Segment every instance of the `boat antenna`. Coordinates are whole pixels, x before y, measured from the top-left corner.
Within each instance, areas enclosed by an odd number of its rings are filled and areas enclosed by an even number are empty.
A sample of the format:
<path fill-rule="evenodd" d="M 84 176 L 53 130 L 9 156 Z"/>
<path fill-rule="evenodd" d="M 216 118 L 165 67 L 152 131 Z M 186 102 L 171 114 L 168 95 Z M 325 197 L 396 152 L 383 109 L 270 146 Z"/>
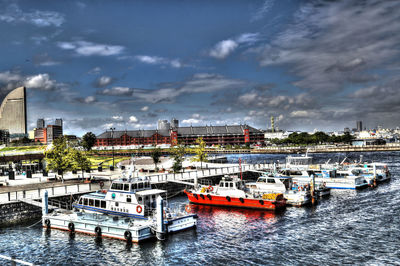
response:
<path fill-rule="evenodd" d="M 347 157 L 346 155 L 345 157 L 340 164 L 342 164 L 346 161 Z"/>

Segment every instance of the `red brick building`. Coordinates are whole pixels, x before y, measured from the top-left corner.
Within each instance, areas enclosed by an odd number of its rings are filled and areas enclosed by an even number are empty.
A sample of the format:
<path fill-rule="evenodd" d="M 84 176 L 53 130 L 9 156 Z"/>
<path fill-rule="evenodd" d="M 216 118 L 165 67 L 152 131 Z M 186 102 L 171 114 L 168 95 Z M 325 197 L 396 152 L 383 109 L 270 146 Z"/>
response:
<path fill-rule="evenodd" d="M 173 128 L 169 130 L 146 130 L 124 131 L 107 131 L 97 136 L 96 146 L 111 146 L 150 145 L 169 144 L 173 146 L 179 143 L 186 145 L 194 145 L 197 138 L 202 137 L 208 146 L 217 145 L 233 145 L 254 144 L 264 144 L 264 133 L 260 130 L 254 128 L 247 125 L 227 125 L 225 126 L 213 126 L 183 127 Z"/>

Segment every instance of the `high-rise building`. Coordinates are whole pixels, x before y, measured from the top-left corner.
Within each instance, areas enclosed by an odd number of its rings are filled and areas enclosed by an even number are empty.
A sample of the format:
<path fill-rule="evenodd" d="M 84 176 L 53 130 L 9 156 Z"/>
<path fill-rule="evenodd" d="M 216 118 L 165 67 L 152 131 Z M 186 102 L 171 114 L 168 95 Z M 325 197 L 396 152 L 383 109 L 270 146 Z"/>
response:
<path fill-rule="evenodd" d="M 27 135 L 27 124 L 26 101 L 26 87 L 20 87 L 11 91 L 4 99 L 0 107 L 0 129 L 6 129 L 12 135 Z"/>
<path fill-rule="evenodd" d="M 362 125 L 362 121 L 357 121 L 356 123 L 357 127 L 357 131 L 360 132 L 363 130 Z"/>
<path fill-rule="evenodd" d="M 42 118 L 41 118 L 37 120 L 37 128 L 40 129 L 44 128 L 45 126 L 45 120 Z"/>
<path fill-rule="evenodd" d="M 63 125 L 63 120 L 60 118 L 55 120 L 55 125 L 62 127 Z"/>
<path fill-rule="evenodd" d="M 55 125 L 48 125 L 47 128 L 47 141 L 48 143 L 52 142 L 57 138 L 62 136 L 63 134 L 63 130 L 61 126 Z"/>
<path fill-rule="evenodd" d="M 174 128 L 178 128 L 179 126 L 179 120 L 175 118 L 172 118 L 171 121 L 171 127 Z"/>

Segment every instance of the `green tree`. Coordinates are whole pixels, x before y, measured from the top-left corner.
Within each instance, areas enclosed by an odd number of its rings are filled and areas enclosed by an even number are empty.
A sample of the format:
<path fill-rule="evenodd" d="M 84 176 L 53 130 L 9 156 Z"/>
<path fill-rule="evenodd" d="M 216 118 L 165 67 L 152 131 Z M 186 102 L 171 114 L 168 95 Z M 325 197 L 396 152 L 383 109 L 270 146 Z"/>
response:
<path fill-rule="evenodd" d="M 95 144 L 97 139 L 94 133 L 90 132 L 87 132 L 87 133 L 83 135 L 82 140 L 82 145 L 86 151 L 90 151 Z"/>
<path fill-rule="evenodd" d="M 61 176 L 63 182 L 64 181 L 63 176 L 64 172 L 72 168 L 72 164 L 71 157 L 69 154 L 72 150 L 69 146 L 68 148 L 67 138 L 64 136 L 58 138 L 53 141 L 53 148 L 45 153 L 45 157 L 47 164 L 47 171 L 51 170 L 59 172 L 61 172 Z"/>
<path fill-rule="evenodd" d="M 87 156 L 85 152 L 81 152 L 81 151 L 75 149 L 71 149 L 71 151 L 68 155 L 70 160 L 71 160 L 71 170 L 76 170 L 80 169 L 82 172 L 82 178 L 84 178 L 84 171 L 91 168 L 91 163 Z"/>
<path fill-rule="evenodd" d="M 158 171 L 157 165 L 160 161 L 160 157 L 162 156 L 161 149 L 157 147 L 158 148 L 153 149 L 151 153 L 151 158 L 152 158 L 155 165 L 155 171 Z"/>
<path fill-rule="evenodd" d="M 180 144 L 181 145 L 178 145 L 173 148 L 172 149 L 172 156 L 174 160 L 173 166 L 172 166 L 174 173 L 177 173 L 181 171 L 182 169 L 182 163 L 184 159 L 184 157 L 186 153 L 186 149 L 184 145 Z"/>
<path fill-rule="evenodd" d="M 201 162 L 201 169 L 202 167 L 202 162 L 207 162 L 207 156 L 208 156 L 205 150 L 206 146 L 206 144 L 202 137 L 198 137 L 195 142 L 197 145 L 197 147 L 191 150 L 195 153 L 195 155 L 191 160 L 191 161 L 196 162 Z"/>

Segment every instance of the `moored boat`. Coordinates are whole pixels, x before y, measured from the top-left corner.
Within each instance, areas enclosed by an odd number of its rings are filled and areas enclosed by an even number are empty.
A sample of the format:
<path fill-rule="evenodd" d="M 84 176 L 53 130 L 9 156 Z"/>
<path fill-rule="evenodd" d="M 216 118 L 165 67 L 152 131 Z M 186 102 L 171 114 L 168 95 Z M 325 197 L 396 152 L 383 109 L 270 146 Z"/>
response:
<path fill-rule="evenodd" d="M 253 193 L 246 187 L 245 182 L 235 177 L 223 177 L 219 184 L 214 186 L 202 186 L 184 191 L 188 197 L 188 198 L 191 203 L 208 205 L 232 207 L 249 208 L 275 211 L 283 209 L 286 205 L 286 201 L 284 198 L 282 193 L 258 193 L 260 194 Z"/>

